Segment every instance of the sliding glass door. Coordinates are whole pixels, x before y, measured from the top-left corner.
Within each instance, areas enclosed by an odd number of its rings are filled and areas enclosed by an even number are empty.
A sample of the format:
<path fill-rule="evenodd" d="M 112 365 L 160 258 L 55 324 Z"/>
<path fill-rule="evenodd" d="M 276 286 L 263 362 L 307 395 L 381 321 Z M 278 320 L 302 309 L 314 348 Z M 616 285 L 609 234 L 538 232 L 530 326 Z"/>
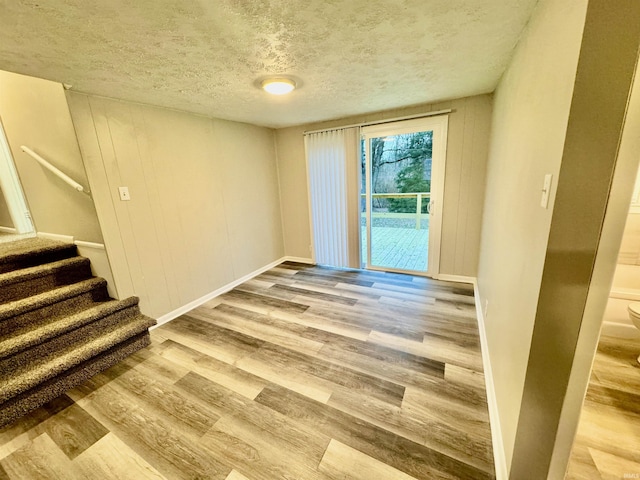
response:
<path fill-rule="evenodd" d="M 414 273 L 432 276 L 438 273 L 440 248 L 441 214 L 446 148 L 447 116 L 441 116 L 365 127 L 361 130 L 363 140 L 361 202 L 361 241 L 362 264 L 368 269 Z"/>

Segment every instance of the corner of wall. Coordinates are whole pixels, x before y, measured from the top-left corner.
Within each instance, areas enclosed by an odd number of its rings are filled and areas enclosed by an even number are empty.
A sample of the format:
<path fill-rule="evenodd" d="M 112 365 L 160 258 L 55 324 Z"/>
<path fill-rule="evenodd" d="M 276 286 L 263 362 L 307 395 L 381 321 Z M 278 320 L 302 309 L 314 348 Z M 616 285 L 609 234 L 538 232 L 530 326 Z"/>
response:
<path fill-rule="evenodd" d="M 282 183 L 280 169 L 280 160 L 278 146 L 278 133 L 277 129 L 272 129 L 273 135 L 274 150 L 276 166 L 276 173 L 278 181 L 278 195 L 280 215 L 280 228 L 282 236 L 283 250 L 283 255 L 288 255 L 287 239 L 285 234 L 284 219 L 284 212 L 282 206 Z"/>

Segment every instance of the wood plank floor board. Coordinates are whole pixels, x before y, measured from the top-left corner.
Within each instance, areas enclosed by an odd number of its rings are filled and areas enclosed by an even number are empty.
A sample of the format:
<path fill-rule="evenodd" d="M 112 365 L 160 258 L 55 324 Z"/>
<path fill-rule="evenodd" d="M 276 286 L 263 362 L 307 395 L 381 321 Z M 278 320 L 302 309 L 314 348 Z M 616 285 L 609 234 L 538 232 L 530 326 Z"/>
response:
<path fill-rule="evenodd" d="M 378 305 L 367 305 L 359 302 L 357 312 L 339 311 L 317 304 L 311 305 L 308 311 L 302 316 L 311 315 L 332 320 L 364 329 L 364 328 L 390 334 L 421 342 L 426 334 L 448 339 L 454 337 L 456 342 L 462 340 L 470 344 L 478 341 L 478 330 L 466 322 L 462 324 L 453 321 L 447 322 L 445 315 L 440 318 L 434 318 L 431 309 L 429 314 L 394 310 Z"/>
<path fill-rule="evenodd" d="M 74 469 L 77 469 L 81 477 L 86 480 L 102 480 L 110 478 L 144 480 L 166 480 L 165 476 L 161 475 L 158 471 L 130 448 L 113 433 L 109 433 L 101 439 L 90 449 L 79 455 L 73 462 Z"/>
<path fill-rule="evenodd" d="M 268 382 L 246 371 L 220 361 L 199 352 L 172 340 L 168 339 L 162 343 L 163 348 L 157 354 L 171 362 L 203 376 L 239 394 L 251 399 L 256 397 Z"/>
<path fill-rule="evenodd" d="M 290 369 L 283 371 L 269 362 L 264 362 L 262 358 L 256 358 L 252 355 L 239 360 L 235 364 L 240 368 L 274 384 L 281 386 L 322 403 L 327 403 L 333 392 L 332 388 L 326 385 L 316 381 L 309 375 Z"/>
<path fill-rule="evenodd" d="M 222 295 L 222 299 L 230 298 L 242 301 L 250 304 L 254 304 L 272 309 L 275 308 L 282 310 L 296 312 L 300 313 L 305 311 L 308 307 L 304 305 L 297 303 L 263 295 L 234 289 L 233 290 Z"/>
<path fill-rule="evenodd" d="M 488 420 L 487 401 L 485 392 L 472 387 L 460 385 L 445 381 L 435 381 L 427 388 L 417 387 L 419 388 L 409 387 L 405 390 L 404 405 L 411 405 L 418 408 L 422 407 L 431 408 L 435 405 L 440 405 L 444 402 L 450 410 L 456 408 L 463 411 L 473 411 L 473 418 Z"/>
<path fill-rule="evenodd" d="M 640 366 L 636 359 L 640 350 L 640 340 L 601 336 L 599 343 L 573 449 L 566 478 L 570 480 L 597 479 L 640 478 L 640 389 Z"/>
<path fill-rule="evenodd" d="M 306 385 L 317 385 L 319 389 L 325 388 L 334 395 L 339 392 L 346 396 L 356 398 L 375 398 L 390 405 L 400 406 L 403 400 L 405 387 L 400 385 L 317 358 L 297 352 L 289 351 L 275 345 L 266 344 L 263 348 L 250 358 L 262 365 L 271 365 L 272 369 L 282 375 L 286 375 L 290 372 L 296 372 L 304 377 Z"/>
<path fill-rule="evenodd" d="M 349 446 L 419 479 L 439 479 L 450 478 L 449 472 L 455 472 L 459 479 L 478 480 L 485 478 L 493 478 L 493 474 L 485 472 L 440 453 L 360 419 L 356 419 L 332 407 L 326 406 L 278 386 L 268 386 L 256 397 L 256 401 L 282 414 L 302 422 Z"/>
<path fill-rule="evenodd" d="M 302 289 L 314 292 L 343 297 L 354 300 L 376 302 L 380 300 L 381 296 L 371 292 L 363 291 L 359 291 L 347 288 L 349 284 L 338 283 L 333 286 L 327 286 L 310 284 L 305 281 L 304 282 L 296 281 L 289 287 L 293 288 Z M 270 290 L 274 290 L 272 286 Z"/>
<path fill-rule="evenodd" d="M 192 439 L 182 431 L 178 432 L 163 418 L 148 412 L 144 407 L 128 400 L 120 390 L 108 385 L 93 393 L 89 402 L 84 403 L 84 408 L 119 437 L 147 462 L 154 466 L 160 473 L 169 478 L 184 479 L 202 478 L 223 479 L 229 474 L 231 468 L 212 456 L 210 452 L 202 448 Z"/>
<path fill-rule="evenodd" d="M 611 408 L 618 409 L 621 414 L 625 412 L 634 414 L 640 416 L 640 393 L 634 393 L 626 390 L 608 387 L 603 386 L 599 384 L 590 384 L 586 398 L 587 404 L 591 407 L 605 409 Z"/>
<path fill-rule="evenodd" d="M 358 402 L 354 402 L 352 397 L 344 396 L 339 392 L 332 395 L 328 405 L 352 416 L 360 419 L 453 458 L 487 472 L 492 472 L 493 464 L 491 438 L 485 435 L 474 435 L 467 419 L 458 422 L 449 417 L 441 418 L 436 414 L 419 415 L 410 409 L 404 409 L 385 404 L 372 398 L 361 398 Z M 479 424 L 482 434 L 486 431 L 486 424 Z"/>
<path fill-rule="evenodd" d="M 436 378 L 444 378 L 444 363 L 419 355 L 401 350 L 397 350 L 389 346 L 372 343 L 368 341 L 364 342 L 354 340 L 347 342 L 342 339 L 333 339 L 324 346 L 320 351 L 330 348 L 333 352 L 337 347 L 345 352 L 354 353 L 391 364 L 397 365 L 410 370 L 413 370 L 424 375 L 432 375 Z"/>
<path fill-rule="evenodd" d="M 121 392 L 122 397 L 128 395 L 134 397 L 142 408 L 148 412 L 152 412 L 157 416 L 181 429 L 183 433 L 188 432 L 197 437 L 204 435 L 215 423 L 219 418 L 198 404 L 191 401 L 170 383 L 157 380 L 143 373 L 132 371 L 121 376 L 109 385 Z"/>
<path fill-rule="evenodd" d="M 491 436 L 487 429 L 489 425 L 489 418 L 482 408 L 464 407 L 454 403 L 449 404 L 441 398 L 427 398 L 424 403 L 417 404 L 413 401 L 407 401 L 403 404 L 402 411 L 404 416 L 417 422 L 427 424 L 435 422 L 444 425 L 449 425 L 452 430 L 464 432 L 462 436 L 470 435 L 480 446 L 479 450 L 480 454 L 479 462 L 491 463 L 489 457 L 492 453 L 484 447 L 491 447 Z M 450 433 L 446 437 L 455 437 L 455 433 Z M 423 443 L 433 442 L 430 438 Z M 442 438 L 435 441 L 442 442 Z M 422 432 L 423 436 L 429 433 Z M 459 446 L 454 445 L 454 449 Z"/>
<path fill-rule="evenodd" d="M 571 461 L 567 472 L 566 479 L 571 480 L 602 480 L 602 476 L 599 471 L 591 455 L 589 448 L 583 445 L 574 445 L 572 452 Z"/>
<path fill-rule="evenodd" d="M 415 480 L 415 478 L 342 443 L 332 439 L 321 462 L 319 467 L 321 471 L 326 472 L 335 478 L 354 480 L 387 479 L 404 480 Z"/>
<path fill-rule="evenodd" d="M 163 327 L 168 334 L 170 338 L 181 343 L 187 343 L 194 348 L 208 355 L 231 364 L 236 360 L 254 352 L 263 345 L 264 341 L 228 330 L 223 331 L 218 327 L 200 319 L 185 315 L 173 320 Z"/>
<path fill-rule="evenodd" d="M 427 335 L 423 341 L 415 341 L 402 339 L 395 335 L 380 332 L 372 331 L 367 342 L 407 353 L 418 357 L 422 357 L 442 363 L 447 362 L 474 370 L 479 371 L 483 370 L 482 358 L 480 352 L 464 348 L 457 348 L 453 342 L 439 342 L 435 339 L 429 340 Z"/>
<path fill-rule="evenodd" d="M 319 459 L 312 459 L 306 454 L 301 454 L 292 449 L 289 443 L 284 443 L 273 437 L 269 438 L 256 430 L 254 425 L 233 418 L 223 417 L 218 423 L 202 440 L 203 444 L 214 450 L 224 450 L 228 461 L 237 469 L 250 476 L 252 480 L 268 480 L 280 478 L 296 478 L 314 480 L 331 480 L 317 469 Z"/>
<path fill-rule="evenodd" d="M 310 305 L 309 314 L 315 314 L 323 318 L 331 318 L 363 329 L 368 327 L 370 331 L 376 331 L 383 332 L 395 335 L 405 339 L 421 341 L 424 335 L 425 331 L 422 325 L 423 322 L 414 320 L 417 316 L 401 316 L 385 312 L 385 309 L 378 304 L 374 305 L 359 301 L 357 314 L 348 314 L 351 312 L 337 312 L 323 305 L 316 304 Z M 391 317 L 394 321 L 390 322 Z"/>
<path fill-rule="evenodd" d="M 201 478 L 227 480 L 300 480 L 377 479 L 495 480 L 488 413 L 472 287 L 393 273 L 326 268 L 286 262 L 150 332 L 153 344 L 0 431 L 0 478 L 155 479 Z M 602 465 L 613 465 L 605 449 L 588 458 Z M 612 356 L 601 374 L 631 367 L 616 363 Z M 619 394 L 610 404 L 635 401 L 635 397 Z M 607 386 L 600 385 L 601 391 L 592 394 L 587 403 L 607 394 Z"/>
<path fill-rule="evenodd" d="M 5 474 L 10 478 L 41 480 L 67 479 L 74 480 L 82 480 L 77 471 L 73 468 L 71 460 L 59 449 L 55 443 L 47 434 L 43 433 L 37 437 L 31 442 L 0 461 Z"/>
<path fill-rule="evenodd" d="M 340 277 L 335 275 L 327 278 L 327 275 L 319 275 L 312 270 L 305 271 L 299 271 L 295 276 L 296 281 L 302 281 L 310 283 L 313 283 L 319 279 L 325 279 L 326 284 L 334 282 L 334 286 L 338 287 L 342 284 L 348 284 L 366 287 L 372 287 L 375 281 L 355 278 L 350 278 L 346 276 Z"/>
<path fill-rule="evenodd" d="M 28 415 L 23 417 L 18 421 L 0 428 L 0 458 L 6 456 L 10 450 L 12 451 L 11 443 L 20 436 L 25 436 L 30 439 L 40 436 L 41 432 L 36 432 L 34 429 L 48 419 L 54 417 L 56 414 L 73 405 L 73 401 L 68 395 L 64 394 L 35 410 Z"/>
<path fill-rule="evenodd" d="M 444 377 L 447 383 L 451 383 L 466 387 L 476 391 L 483 399 L 486 395 L 485 380 L 484 372 L 475 370 L 448 363 L 445 366 L 445 373 Z"/>
<path fill-rule="evenodd" d="M 35 433 L 46 433 L 63 452 L 72 460 L 94 444 L 104 436 L 109 433 L 107 429 L 77 404 L 72 404 L 58 414 L 43 422 L 33 429 Z"/>
<path fill-rule="evenodd" d="M 234 332 L 235 336 L 239 338 L 258 339 L 264 343 L 269 342 L 288 348 L 304 352 L 320 350 L 324 346 L 323 342 L 299 334 L 306 331 L 307 327 L 299 327 L 295 325 L 287 324 L 288 328 L 280 328 L 276 321 L 269 317 L 253 312 L 224 304 L 220 304 L 216 308 L 208 310 L 196 309 L 190 313 L 191 317 L 214 325 L 218 329 L 226 329 Z M 260 319 L 265 320 L 260 323 Z M 254 352 L 246 352 L 250 354 Z"/>
<path fill-rule="evenodd" d="M 359 326 L 346 321 L 330 318 L 310 312 L 311 309 L 301 315 L 292 314 L 285 312 L 271 312 L 270 316 L 275 319 L 284 321 L 289 323 L 311 328 L 331 333 L 348 338 L 364 341 L 368 338 L 371 328 L 365 325 Z"/>
<path fill-rule="evenodd" d="M 225 480 L 251 480 L 240 473 L 235 470 L 231 470 L 233 471 L 229 474 Z"/>
<path fill-rule="evenodd" d="M 190 373 L 175 384 L 182 390 L 207 405 L 222 418 L 227 417 L 233 417 L 239 421 L 250 423 L 256 431 L 263 432 L 271 441 L 284 443 L 288 450 L 306 454 L 309 458 L 319 461 L 329 441 L 329 437 L 314 427 L 310 427 L 285 415 L 277 413 L 258 402 L 246 399 L 195 373 Z"/>
<path fill-rule="evenodd" d="M 410 363 L 406 364 L 401 361 L 390 362 L 384 359 L 347 350 L 328 344 L 315 354 L 318 358 L 327 360 L 339 365 L 374 376 L 381 379 L 390 381 L 406 387 L 412 386 L 418 388 L 430 388 L 434 385 L 437 385 L 438 379 L 443 377 L 443 373 L 431 368 L 421 371 L 412 367 Z"/>
<path fill-rule="evenodd" d="M 391 319 L 401 322 L 404 321 L 416 326 L 432 326 L 437 325 L 441 327 L 455 326 L 464 331 L 473 332 L 478 329 L 474 319 L 475 309 L 471 312 L 459 309 L 452 309 L 449 305 L 443 306 L 437 302 L 433 303 L 419 303 L 408 301 L 400 301 L 396 298 L 394 303 L 387 302 L 387 297 L 381 297 L 380 301 L 362 300 L 358 301 L 358 309 L 346 309 L 341 311 L 362 314 L 366 313 L 389 324 Z M 322 308 L 333 307 L 324 302 L 305 300 L 305 304 L 313 308 L 315 306 Z"/>
<path fill-rule="evenodd" d="M 423 373 L 430 373 L 439 378 L 444 377 L 444 364 L 424 357 L 385 346 L 354 339 L 346 339 L 340 335 L 309 327 L 299 327 L 288 322 L 280 320 L 272 316 L 267 316 L 247 310 L 222 304 L 214 309 L 205 311 L 196 308 L 190 315 L 215 322 L 224 322 L 225 326 L 234 329 L 242 329 L 244 334 L 255 333 L 266 340 L 267 336 L 265 332 L 269 332 L 271 327 L 278 329 L 284 334 L 293 330 L 299 338 L 310 340 L 315 343 L 301 346 L 299 350 L 305 352 L 317 352 L 329 345 L 390 363 L 399 364 Z M 286 347 L 291 347 L 290 342 L 283 342 L 276 340 L 273 336 L 269 338 L 273 343 Z"/>

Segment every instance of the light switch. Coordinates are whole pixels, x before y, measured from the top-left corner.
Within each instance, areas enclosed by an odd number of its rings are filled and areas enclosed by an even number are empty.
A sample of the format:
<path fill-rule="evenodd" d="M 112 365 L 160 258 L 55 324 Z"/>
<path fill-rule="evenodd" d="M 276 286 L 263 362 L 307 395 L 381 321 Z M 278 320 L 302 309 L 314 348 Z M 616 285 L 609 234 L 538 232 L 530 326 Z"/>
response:
<path fill-rule="evenodd" d="M 118 188 L 119 192 L 120 200 L 123 201 L 128 201 L 131 199 L 128 187 L 124 186 Z"/>
<path fill-rule="evenodd" d="M 552 179 L 552 174 L 545 175 L 542 191 L 541 204 L 540 202 L 541 207 L 546 209 L 548 207 L 549 197 L 551 189 Z"/>

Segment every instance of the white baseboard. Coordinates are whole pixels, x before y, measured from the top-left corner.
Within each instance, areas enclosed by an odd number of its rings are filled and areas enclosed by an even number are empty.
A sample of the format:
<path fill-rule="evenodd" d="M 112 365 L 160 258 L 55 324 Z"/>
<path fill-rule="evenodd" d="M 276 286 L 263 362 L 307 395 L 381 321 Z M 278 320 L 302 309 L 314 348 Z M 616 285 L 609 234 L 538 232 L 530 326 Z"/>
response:
<path fill-rule="evenodd" d="M 463 283 L 474 284 L 475 282 L 475 277 L 457 275 L 443 274 L 439 274 L 435 276 L 435 279 L 439 280 L 459 283 Z"/>
<path fill-rule="evenodd" d="M 287 259 L 283 257 L 242 277 L 227 284 L 222 287 L 180 307 L 158 318 L 156 326 L 149 328 L 152 330 L 188 312 L 212 299 L 229 291 L 239 285 L 282 263 Z"/>
<path fill-rule="evenodd" d="M 74 237 L 72 236 L 58 234 L 43 232 L 37 232 L 37 237 L 52 240 L 59 241 L 65 243 L 74 243 Z"/>
<path fill-rule="evenodd" d="M 621 299 L 636 302 L 640 301 L 640 291 L 636 289 L 631 289 L 617 288 L 613 287 L 610 292 L 610 298 Z"/>
<path fill-rule="evenodd" d="M 473 280 L 476 310 L 477 314 L 482 356 L 489 413 L 496 475 L 496 480 L 508 480 L 508 471 L 500 420 L 491 365 L 488 348 L 484 317 L 484 313 L 481 307 L 481 299 L 478 287 L 477 280 Z"/>
<path fill-rule="evenodd" d="M 640 331 L 634 325 L 615 322 L 610 322 L 606 321 L 602 323 L 601 335 L 605 335 L 610 336 L 621 338 L 627 338 L 640 339 Z"/>
<path fill-rule="evenodd" d="M 8 227 L 0 226 L 0 232 L 5 233 L 12 234 L 16 234 L 18 233 L 17 229 L 12 227 Z"/>
<path fill-rule="evenodd" d="M 283 261 L 287 261 L 306 264 L 314 265 L 315 263 L 311 258 L 307 258 L 290 256 L 285 256 L 284 258 L 283 256 Z"/>

